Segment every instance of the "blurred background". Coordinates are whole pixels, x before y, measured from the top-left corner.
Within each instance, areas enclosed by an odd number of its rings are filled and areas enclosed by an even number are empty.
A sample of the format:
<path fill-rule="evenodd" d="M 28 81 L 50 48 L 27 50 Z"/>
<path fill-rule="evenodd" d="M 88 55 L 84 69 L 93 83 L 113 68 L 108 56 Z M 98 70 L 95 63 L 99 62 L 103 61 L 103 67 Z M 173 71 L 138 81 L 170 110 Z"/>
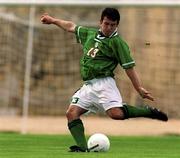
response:
<path fill-rule="evenodd" d="M 50 25 L 45 25 L 41 24 L 40 19 L 41 15 L 46 12 L 55 17 L 73 21 L 79 25 L 98 27 L 100 18 L 101 12 L 105 6 L 63 6 L 59 5 L 55 6 L 47 5 L 34 6 L 33 11 L 30 5 L 18 5 L 14 6 L 8 5 L 1 5 L 0 8 L 0 116 L 22 116 L 24 112 L 30 116 L 64 116 L 72 95 L 83 83 L 80 76 L 79 69 L 79 60 L 82 53 L 80 44 L 77 43 L 74 35 L 63 31 L 56 26 Z M 133 87 L 130 81 L 126 76 L 123 69 L 119 66 L 116 70 L 116 80 L 124 101 L 132 105 L 141 106 L 144 104 L 149 104 L 161 109 L 168 113 L 171 118 L 180 118 L 180 68 L 178 64 L 180 64 L 180 10 L 179 6 L 116 6 L 121 14 L 121 19 L 118 31 L 129 45 L 132 55 L 136 62 L 136 69 L 145 88 L 149 90 L 155 98 L 154 102 L 141 99 Z M 25 105 L 25 110 L 22 109 Z M 29 21 L 34 20 L 33 23 Z"/>

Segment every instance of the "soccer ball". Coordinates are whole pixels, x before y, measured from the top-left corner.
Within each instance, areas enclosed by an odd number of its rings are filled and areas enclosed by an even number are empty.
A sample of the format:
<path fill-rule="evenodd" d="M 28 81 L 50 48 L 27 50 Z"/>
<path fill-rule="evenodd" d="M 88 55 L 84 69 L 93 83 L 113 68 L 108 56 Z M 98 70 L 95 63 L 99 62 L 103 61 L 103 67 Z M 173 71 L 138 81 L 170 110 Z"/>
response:
<path fill-rule="evenodd" d="M 91 136 L 90 137 L 88 140 L 88 148 L 90 151 L 99 152 L 105 152 L 109 150 L 110 146 L 110 142 L 107 136 L 103 134 L 99 133 L 95 133 L 97 134 L 94 134 Z"/>

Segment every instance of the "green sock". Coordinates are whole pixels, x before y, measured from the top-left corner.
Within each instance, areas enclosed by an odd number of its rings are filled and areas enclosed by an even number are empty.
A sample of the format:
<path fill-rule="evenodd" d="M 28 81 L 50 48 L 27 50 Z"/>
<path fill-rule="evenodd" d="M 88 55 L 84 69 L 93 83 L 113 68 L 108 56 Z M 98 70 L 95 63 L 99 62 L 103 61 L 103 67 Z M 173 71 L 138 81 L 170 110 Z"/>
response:
<path fill-rule="evenodd" d="M 82 122 L 81 119 L 77 119 L 75 120 L 71 121 L 73 122 L 68 123 L 69 131 L 70 129 L 71 134 L 73 137 L 76 143 L 80 148 L 81 146 L 81 149 L 86 150 L 87 148 L 87 144 L 84 132 L 84 127 Z"/>
<path fill-rule="evenodd" d="M 123 105 L 125 114 L 125 119 L 128 118 L 143 117 L 147 117 L 147 118 L 151 117 L 152 113 L 150 109 L 146 107 L 138 107 L 132 106 L 125 104 L 127 105 Z"/>

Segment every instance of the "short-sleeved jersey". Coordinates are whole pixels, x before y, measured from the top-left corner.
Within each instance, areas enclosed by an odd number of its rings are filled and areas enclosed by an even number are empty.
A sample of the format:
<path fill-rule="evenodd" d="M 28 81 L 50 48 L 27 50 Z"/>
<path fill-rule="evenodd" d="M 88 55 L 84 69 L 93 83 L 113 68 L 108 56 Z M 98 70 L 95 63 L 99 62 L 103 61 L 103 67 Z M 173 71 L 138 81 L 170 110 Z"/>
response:
<path fill-rule="evenodd" d="M 109 76 L 114 77 L 114 73 L 113 72 L 116 67 L 118 63 L 125 69 L 131 68 L 135 65 L 135 61 L 131 57 L 129 48 L 125 41 L 118 35 L 117 31 L 115 31 L 110 37 L 106 37 L 101 34 L 98 29 L 93 28 L 89 28 L 80 26 L 76 26 L 75 31 L 76 37 L 78 42 L 82 44 L 83 48 L 83 53 L 82 57 L 80 61 L 80 70 L 82 78 L 84 81 L 93 79 L 94 78 L 98 78 L 107 77 Z"/>

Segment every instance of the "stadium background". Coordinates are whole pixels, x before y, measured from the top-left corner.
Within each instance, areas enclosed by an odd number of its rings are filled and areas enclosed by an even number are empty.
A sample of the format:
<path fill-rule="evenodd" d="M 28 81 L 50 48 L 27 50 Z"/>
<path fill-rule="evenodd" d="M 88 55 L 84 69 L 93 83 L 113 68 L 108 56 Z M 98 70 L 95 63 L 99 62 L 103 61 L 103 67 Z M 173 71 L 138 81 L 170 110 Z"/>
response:
<path fill-rule="evenodd" d="M 121 20 L 119 30 L 120 33 L 129 45 L 133 56 L 136 62 L 136 69 L 144 85 L 155 97 L 155 102 L 151 102 L 141 99 L 133 88 L 129 80 L 121 68 L 116 69 L 116 81 L 123 97 L 124 101 L 134 105 L 150 104 L 167 112 L 171 118 L 180 118 L 180 67 L 178 66 L 180 59 L 180 49 L 179 45 L 180 37 L 180 11 L 179 7 L 167 7 L 140 6 L 138 7 L 128 6 L 117 7 L 121 14 Z M 68 20 L 72 20 L 78 24 L 98 27 L 100 14 L 104 7 L 80 7 L 76 6 L 72 7 L 50 6 L 36 6 L 33 43 L 32 66 L 30 80 L 29 116 L 64 116 L 71 96 L 82 84 L 79 72 L 79 61 L 81 54 L 81 46 L 76 43 L 75 37 L 71 34 L 63 31 L 55 26 L 47 26 L 40 24 L 40 16 L 45 12 L 49 13 L 50 15 Z M 22 116 L 22 110 L 24 90 L 24 80 L 26 60 L 26 54 L 28 39 L 28 25 L 30 8 L 27 6 L 0 6 L 0 116 Z"/>

